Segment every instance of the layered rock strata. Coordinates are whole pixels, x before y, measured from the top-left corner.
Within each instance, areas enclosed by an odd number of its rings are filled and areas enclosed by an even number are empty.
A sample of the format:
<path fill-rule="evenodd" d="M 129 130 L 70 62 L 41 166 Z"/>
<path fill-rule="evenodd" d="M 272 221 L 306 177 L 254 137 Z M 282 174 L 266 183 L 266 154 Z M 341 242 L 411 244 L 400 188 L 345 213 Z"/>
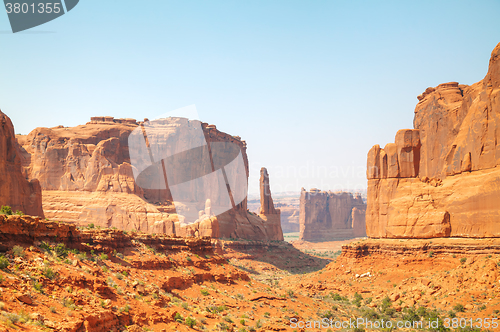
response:
<path fill-rule="evenodd" d="M 357 237 L 365 236 L 365 215 L 366 205 L 359 194 L 353 195 L 347 192 L 327 192 L 314 189 L 307 191 L 302 188 L 300 202 L 300 232 L 299 239 L 307 241 L 326 241 L 340 239 L 347 239 Z"/>
<path fill-rule="evenodd" d="M 22 149 L 24 172 L 28 178 L 39 180 L 44 194 L 43 209 L 48 218 L 80 224 L 93 224 L 104 227 L 116 227 L 123 230 L 140 230 L 145 232 L 172 234 L 183 236 L 208 236 L 216 238 L 240 238 L 270 240 L 282 239 L 282 233 L 273 224 L 247 212 L 246 200 L 248 175 L 248 164 L 245 141 L 238 137 L 221 132 L 213 125 L 183 118 L 171 118 L 156 120 L 154 128 L 149 120 L 139 122 L 132 119 L 115 119 L 111 117 L 94 117 L 85 125 L 74 127 L 37 128 L 26 136 L 18 135 L 17 139 Z M 142 169 L 138 169 L 151 157 L 151 162 L 163 146 L 168 146 L 182 157 L 165 159 Z M 130 136 L 140 128 L 144 133 L 145 145 L 138 144 L 130 147 Z M 201 189 L 210 193 L 212 199 L 200 200 L 201 193 L 188 186 L 201 178 Z M 228 191 L 232 200 L 226 199 L 226 205 L 233 203 L 222 213 L 217 197 L 228 197 Z M 168 182 L 155 181 L 159 170 L 168 175 Z M 171 191 L 185 183 L 184 190 Z M 234 159 L 229 166 L 220 163 Z M 197 130 L 197 136 L 193 139 L 192 132 Z M 190 201 L 201 201 L 195 204 L 184 203 Z M 194 222 L 185 222 L 189 218 L 193 218 Z M 210 175 L 217 172 L 218 178 Z M 227 172 L 220 171 L 223 166 Z M 229 187 L 228 182 L 236 186 Z M 235 169 L 240 173 L 235 176 Z"/>
<path fill-rule="evenodd" d="M 419 101 L 415 109 L 414 128 L 397 131 L 395 142 L 387 144 L 383 149 L 376 145 L 369 151 L 367 159 L 368 199 L 366 226 L 368 236 L 378 238 L 484 237 L 500 237 L 500 167 L 500 43 L 492 51 L 488 72 L 483 80 L 470 86 L 449 82 L 427 90 L 417 97 Z"/>

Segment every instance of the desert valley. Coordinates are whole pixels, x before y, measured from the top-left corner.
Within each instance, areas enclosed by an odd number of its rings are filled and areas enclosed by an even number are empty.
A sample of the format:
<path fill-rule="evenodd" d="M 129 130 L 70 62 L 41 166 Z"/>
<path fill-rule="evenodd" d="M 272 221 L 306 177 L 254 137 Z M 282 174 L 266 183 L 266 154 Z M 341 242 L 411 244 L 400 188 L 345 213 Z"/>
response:
<path fill-rule="evenodd" d="M 395 133 L 395 141 L 384 146 L 374 145 L 367 153 L 367 193 L 325 191 L 320 188 L 303 188 L 298 194 L 273 198 L 273 174 L 264 167 L 260 168 L 259 199 L 247 199 L 249 164 L 246 140 L 218 130 L 217 126 L 187 118 L 162 118 L 154 131 L 148 128 L 153 121 L 96 116 L 76 127 L 36 128 L 27 135 L 15 135 L 14 126 L 7 114 L 0 113 L 0 331 L 106 332 L 111 331 L 393 331 L 494 331 L 500 328 L 500 181 L 500 43 L 493 49 L 485 79 L 469 86 L 451 82 L 428 88 L 417 98 L 412 129 L 402 129 Z M 146 139 L 143 148 L 153 160 L 155 144 L 173 144 L 182 151 L 190 151 L 185 134 L 199 128 L 206 145 L 192 148 L 204 163 L 194 164 L 189 154 L 185 159 L 171 159 L 139 169 L 129 137 L 140 127 Z M 212 198 L 200 200 L 198 192 L 176 189 L 186 181 L 186 174 L 206 177 L 202 184 Z M 160 186 L 139 173 L 157 172 L 169 180 Z M 226 203 L 218 200 L 222 192 L 229 197 Z M 183 171 L 170 172 L 170 164 Z M 220 178 L 208 176 L 219 171 Z"/>

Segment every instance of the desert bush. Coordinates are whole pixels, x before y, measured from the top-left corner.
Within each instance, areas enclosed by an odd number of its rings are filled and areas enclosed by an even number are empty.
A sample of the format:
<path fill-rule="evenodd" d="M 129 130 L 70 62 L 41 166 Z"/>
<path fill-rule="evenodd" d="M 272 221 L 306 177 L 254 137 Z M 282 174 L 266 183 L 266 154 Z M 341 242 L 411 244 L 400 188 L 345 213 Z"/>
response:
<path fill-rule="evenodd" d="M 66 247 L 64 243 L 60 243 L 56 245 L 54 249 L 54 253 L 55 253 L 57 257 L 63 258 L 67 257 L 69 251 Z"/>
<path fill-rule="evenodd" d="M 184 321 L 184 319 L 181 314 L 177 312 L 174 317 L 174 320 L 178 322 L 183 323 Z"/>
<path fill-rule="evenodd" d="M 188 327 L 192 328 L 196 325 L 196 321 L 195 319 L 191 317 L 187 317 L 185 320 L 185 325 L 190 326 Z"/>
<path fill-rule="evenodd" d="M 461 304 L 456 304 L 453 308 L 454 311 L 459 312 L 464 312 L 465 310 L 464 306 Z"/>
<path fill-rule="evenodd" d="M 348 299 L 345 297 L 343 297 L 337 293 L 332 293 L 331 291 L 330 296 L 333 299 L 331 300 L 338 301 L 343 301 L 348 302 Z"/>
<path fill-rule="evenodd" d="M 202 289 L 201 292 L 202 295 L 207 296 L 211 294 L 206 290 L 206 289 Z"/>
<path fill-rule="evenodd" d="M 8 267 L 10 263 L 9 262 L 7 258 L 5 256 L 1 255 L 0 256 L 0 269 L 4 269 Z"/>
<path fill-rule="evenodd" d="M 14 256 L 19 257 L 24 257 L 25 255 L 24 248 L 18 245 L 16 245 L 12 248 L 12 252 Z"/>
<path fill-rule="evenodd" d="M 15 324 L 20 321 L 20 316 L 18 314 L 12 313 L 3 313 L 4 316 L 10 323 Z"/>
<path fill-rule="evenodd" d="M 43 270 L 43 275 L 48 278 L 52 280 L 53 279 L 55 278 L 56 274 L 50 267 L 45 267 Z"/>
<path fill-rule="evenodd" d="M 12 208 L 9 206 L 2 206 L 0 209 L 0 214 L 7 215 L 12 215 L 13 213 Z"/>
<path fill-rule="evenodd" d="M 43 293 L 43 284 L 39 282 L 34 282 L 33 286 L 35 290 L 41 293 Z"/>
<path fill-rule="evenodd" d="M 460 263 L 463 264 L 467 261 L 467 258 L 464 257 L 460 259 Z"/>
<path fill-rule="evenodd" d="M 100 259 L 103 260 L 107 260 L 108 259 L 108 255 L 104 253 L 101 253 L 100 255 Z"/>
<path fill-rule="evenodd" d="M 352 303 L 358 307 L 358 309 L 361 305 L 361 301 L 363 300 L 363 297 L 359 294 L 356 292 L 354 295 L 354 300 L 353 298 Z"/>
<path fill-rule="evenodd" d="M 47 251 L 47 252 L 52 250 L 51 246 L 46 242 L 42 241 L 41 245 L 40 243 L 40 248 L 43 250 Z"/>

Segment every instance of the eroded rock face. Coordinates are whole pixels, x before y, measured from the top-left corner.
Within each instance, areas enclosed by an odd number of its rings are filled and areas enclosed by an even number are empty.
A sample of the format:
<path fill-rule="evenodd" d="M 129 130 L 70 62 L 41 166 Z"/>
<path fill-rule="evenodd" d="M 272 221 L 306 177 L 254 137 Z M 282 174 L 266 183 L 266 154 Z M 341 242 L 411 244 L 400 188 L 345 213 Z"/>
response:
<path fill-rule="evenodd" d="M 13 125 L 9 117 L 0 111 L 0 205 L 10 206 L 14 211 L 20 211 L 27 214 L 43 217 L 42 202 L 42 194 L 39 182 L 35 180 L 28 181 L 23 174 L 21 162 L 21 153 L 15 137 Z"/>
<path fill-rule="evenodd" d="M 394 144 L 390 143 L 382 150 L 377 144 L 370 150 L 367 157 L 368 203 L 366 220 L 368 237 L 406 238 L 423 238 L 457 236 L 466 237 L 500 237 L 500 211 L 498 203 L 500 198 L 500 74 L 500 43 L 492 51 L 488 72 L 483 80 L 470 86 L 462 85 L 455 82 L 441 84 L 435 88 L 429 88 L 418 97 L 419 101 L 415 109 L 414 129 L 398 130 Z"/>
<path fill-rule="evenodd" d="M 347 239 L 366 235 L 365 226 L 365 213 L 366 207 L 360 195 L 353 196 L 352 193 L 344 192 L 336 192 L 336 193 L 321 191 L 317 189 L 312 189 L 306 192 L 302 187 L 300 203 L 300 234 L 299 239 L 307 241 L 325 241 L 337 239 Z"/>
<path fill-rule="evenodd" d="M 184 178 L 169 177 L 166 186 L 148 186 L 150 178 L 138 177 L 131 162 L 129 147 L 129 135 L 139 126 L 145 124 L 131 119 L 115 119 L 111 117 L 94 117 L 88 124 L 70 128 L 37 128 L 26 136 L 18 136 L 18 142 L 22 145 L 24 169 L 29 178 L 39 180 L 44 194 L 43 208 L 48 218 L 85 224 L 93 223 L 97 226 L 114 227 L 125 230 L 140 230 L 144 232 L 174 234 L 182 236 L 201 236 L 258 239 L 279 239 L 283 234 L 273 234 L 274 228 L 269 228 L 264 220 L 247 212 L 246 183 L 241 187 L 245 192 L 236 192 L 231 188 L 235 205 L 230 210 L 216 216 L 214 212 L 217 203 L 208 199 L 195 206 L 174 202 L 171 191 L 172 185 L 185 182 Z M 191 163 L 189 158 L 168 161 L 179 164 L 180 176 L 197 176 L 211 173 L 215 163 L 234 153 L 227 146 L 235 146 L 240 150 L 243 170 L 243 182 L 248 180 L 248 162 L 246 152 L 246 144 L 241 138 L 218 131 L 215 126 L 180 118 L 161 119 L 160 125 L 148 132 L 148 143 L 154 139 L 157 143 L 174 141 L 173 148 L 181 151 L 188 150 L 189 145 L 186 141 L 189 131 L 178 128 L 202 127 L 201 138 L 209 144 L 194 151 L 205 163 Z M 227 190 L 225 183 L 211 181 L 204 184 L 213 190 Z M 194 217 L 195 223 L 183 222 L 187 214 Z M 181 194 L 190 195 L 196 191 L 184 190 Z M 227 171 L 226 176 L 232 180 L 234 175 Z M 179 209 L 187 213 L 179 216 Z"/>

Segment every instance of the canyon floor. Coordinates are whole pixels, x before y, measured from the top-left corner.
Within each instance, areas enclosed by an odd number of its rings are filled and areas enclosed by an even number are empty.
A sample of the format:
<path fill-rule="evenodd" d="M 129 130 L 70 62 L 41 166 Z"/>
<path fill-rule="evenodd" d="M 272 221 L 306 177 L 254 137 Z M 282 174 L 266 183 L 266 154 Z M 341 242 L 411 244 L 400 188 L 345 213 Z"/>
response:
<path fill-rule="evenodd" d="M 351 325 L 337 329 L 333 325 L 323 329 L 289 324 L 290 320 L 304 323 L 326 319 L 332 323 L 359 319 L 410 322 L 440 319 L 440 323 L 471 325 L 471 321 L 461 318 L 474 319 L 473 328 L 451 329 L 464 331 L 487 330 L 478 326 L 476 319 L 496 318 L 500 312 L 499 285 L 500 239 L 377 240 L 363 239 L 318 244 L 296 243 L 301 250 L 286 242 L 226 241 L 221 240 L 170 238 L 111 230 L 79 230 L 89 242 L 73 248 L 64 236 L 49 235 L 54 241 L 34 241 L 32 245 L 14 245 L 16 238 L 9 238 L 9 249 L 0 260 L 0 331 L 255 331 L 303 331 L 332 330 L 354 331 L 371 330 L 363 325 L 354 330 Z M 62 223 L 42 222 L 46 229 L 68 229 Z M 406 331 L 421 330 L 446 331 L 444 327 L 434 328 L 399 328 Z M 324 252 L 337 252 L 340 245 L 343 253 L 334 258 L 324 257 Z M 320 255 L 309 254 L 314 248 Z M 1 245 L 6 244 L 4 232 Z M 73 235 L 79 231 L 69 228 Z M 495 330 L 490 319 L 490 330 Z"/>

